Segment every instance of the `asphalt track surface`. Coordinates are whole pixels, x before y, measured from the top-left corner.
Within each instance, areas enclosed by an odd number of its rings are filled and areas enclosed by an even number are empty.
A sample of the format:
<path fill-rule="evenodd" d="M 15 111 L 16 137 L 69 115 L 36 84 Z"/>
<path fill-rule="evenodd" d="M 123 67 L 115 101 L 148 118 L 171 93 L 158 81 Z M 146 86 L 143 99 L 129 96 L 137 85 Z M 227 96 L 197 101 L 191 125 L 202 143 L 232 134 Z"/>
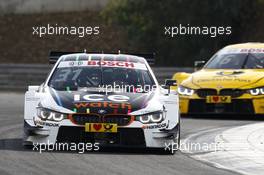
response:
<path fill-rule="evenodd" d="M 93 174 L 103 175 L 107 174 L 130 175 L 141 174 L 148 175 L 162 174 L 191 175 L 227 175 L 236 174 L 235 172 L 219 169 L 205 163 L 195 160 L 185 153 L 179 151 L 174 155 L 164 155 L 149 151 L 125 149 L 114 149 L 97 152 L 88 152 L 81 154 L 74 152 L 45 152 L 41 153 L 28 149 L 24 149 L 21 144 L 22 140 L 23 112 L 23 94 L 17 93 L 0 93 L 0 175 L 18 174 L 22 175 L 35 174 Z M 250 120 L 229 119 L 213 118 L 182 118 L 181 124 L 182 129 L 181 133 L 183 139 L 192 134 L 211 129 L 217 128 L 238 126 L 251 123 L 255 123 L 258 121 Z"/>

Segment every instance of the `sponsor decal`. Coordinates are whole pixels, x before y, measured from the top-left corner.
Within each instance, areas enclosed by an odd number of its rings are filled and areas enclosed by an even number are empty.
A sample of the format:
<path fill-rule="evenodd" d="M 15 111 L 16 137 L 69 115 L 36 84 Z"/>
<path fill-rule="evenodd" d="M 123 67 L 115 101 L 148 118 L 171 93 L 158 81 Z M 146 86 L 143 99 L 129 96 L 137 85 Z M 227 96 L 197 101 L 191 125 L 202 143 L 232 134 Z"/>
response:
<path fill-rule="evenodd" d="M 231 96 L 207 96 L 206 99 L 206 103 L 231 103 Z"/>
<path fill-rule="evenodd" d="M 101 114 L 106 114 L 108 112 L 106 110 L 102 109 L 98 110 L 98 113 Z"/>
<path fill-rule="evenodd" d="M 238 77 L 236 75 L 242 74 L 245 72 L 241 71 L 219 71 L 221 72 L 217 72 L 216 74 L 217 75 L 212 78 L 198 79 L 197 81 L 198 83 L 207 82 L 214 82 L 212 81 L 221 82 L 232 82 L 230 81 L 241 82 L 250 83 L 251 81 L 251 80 Z"/>
<path fill-rule="evenodd" d="M 71 61 L 67 64 L 69 64 L 69 66 L 80 66 L 84 64 L 83 61 Z"/>
<path fill-rule="evenodd" d="M 224 77 L 222 78 L 217 76 L 214 78 L 203 79 L 199 79 L 198 78 L 197 83 L 216 82 L 236 82 L 241 83 L 239 82 L 249 83 L 252 81 L 248 79 L 244 79 L 233 76 Z"/>
<path fill-rule="evenodd" d="M 161 124 L 149 125 L 143 125 L 142 128 L 145 129 L 159 129 L 167 127 L 167 124 L 165 123 L 159 123 Z"/>
<path fill-rule="evenodd" d="M 245 53 L 264 53 L 264 48 L 243 48 L 245 49 L 241 49 L 240 52 Z"/>
<path fill-rule="evenodd" d="M 89 94 L 81 96 L 80 94 L 75 94 L 74 97 L 74 101 L 94 101 L 96 102 L 101 101 L 105 101 L 122 102 L 127 102 L 130 98 L 128 96 L 122 95 L 110 95 L 108 96 L 100 94 Z"/>
<path fill-rule="evenodd" d="M 130 68 L 134 68 L 135 66 L 133 62 L 129 62 L 113 61 L 88 61 L 87 65 L 92 66 L 98 66 L 113 67 L 123 67 Z"/>
<path fill-rule="evenodd" d="M 147 70 L 147 68 L 145 64 L 135 62 L 119 61 L 103 61 L 92 60 L 88 61 L 62 61 L 59 65 L 58 67 L 60 68 L 67 67 L 73 67 L 77 66 L 80 67 L 84 66 L 97 67 L 117 67 L 121 68 L 136 69 Z"/>
<path fill-rule="evenodd" d="M 40 120 L 39 120 L 35 118 L 34 117 L 34 121 L 33 119 L 35 125 L 38 126 L 44 126 L 53 127 L 57 127 L 60 125 L 57 123 L 48 122 Z"/>
<path fill-rule="evenodd" d="M 116 133 L 117 131 L 117 124 L 111 123 L 86 123 L 85 126 L 85 132 L 111 132 Z"/>
<path fill-rule="evenodd" d="M 264 53 L 264 48 L 231 48 L 229 49 L 225 49 L 222 51 L 220 52 L 223 54 L 233 54 L 248 53 Z"/>
<path fill-rule="evenodd" d="M 84 108 L 104 108 L 121 109 L 126 109 L 130 110 L 132 109 L 132 105 L 129 103 L 121 103 L 105 102 L 83 102 L 79 103 L 76 103 L 74 104 L 77 109 Z"/>

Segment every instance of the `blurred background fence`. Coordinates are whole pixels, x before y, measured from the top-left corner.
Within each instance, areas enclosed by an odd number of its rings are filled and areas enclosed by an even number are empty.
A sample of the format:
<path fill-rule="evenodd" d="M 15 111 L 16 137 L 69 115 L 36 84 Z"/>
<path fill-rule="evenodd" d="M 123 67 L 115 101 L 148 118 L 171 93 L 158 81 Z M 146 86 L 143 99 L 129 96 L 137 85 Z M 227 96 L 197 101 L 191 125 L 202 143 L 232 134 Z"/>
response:
<path fill-rule="evenodd" d="M 74 11 L 87 10 L 91 10 L 96 11 L 100 10 L 104 7 L 105 7 L 107 3 L 110 0 L 55 0 L 57 1 L 51 0 L 0 0 L 0 14 L 20 14 L 39 13 L 60 12 Z"/>
<path fill-rule="evenodd" d="M 45 64 L 47 54 L 50 50 L 67 51 L 81 51 L 85 49 L 89 52 L 118 52 L 118 50 L 129 53 L 156 53 L 156 66 L 183 67 L 188 67 L 192 66 L 194 61 L 199 60 L 207 60 L 218 50 L 229 44 L 245 42 L 264 42 L 264 25 L 263 21 L 264 17 L 264 0 L 218 0 L 214 1 L 208 0 L 166 0 L 162 1 L 140 0 L 47 0 L 0 0 L 0 63 L 17 63 L 25 64 L 29 63 L 40 64 Z M 100 34 L 96 35 L 87 35 L 84 37 L 78 37 L 78 35 L 46 35 L 41 37 L 33 33 L 33 27 L 48 27 L 46 25 L 66 27 L 100 27 Z M 213 38 L 211 35 L 201 35 L 191 34 L 170 36 L 165 34 L 165 27 L 179 27 L 180 25 L 185 26 L 205 28 L 210 28 L 210 31 L 215 32 L 217 27 L 232 27 L 232 34 L 219 34 Z"/>

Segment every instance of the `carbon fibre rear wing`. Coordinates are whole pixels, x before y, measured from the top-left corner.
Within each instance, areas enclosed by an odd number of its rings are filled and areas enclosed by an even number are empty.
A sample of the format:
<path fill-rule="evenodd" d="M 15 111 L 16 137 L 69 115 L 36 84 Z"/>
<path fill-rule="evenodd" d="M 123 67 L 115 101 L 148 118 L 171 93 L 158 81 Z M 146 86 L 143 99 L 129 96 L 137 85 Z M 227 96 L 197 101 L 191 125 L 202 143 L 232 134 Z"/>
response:
<path fill-rule="evenodd" d="M 65 52 L 55 51 L 51 51 L 49 55 L 49 64 L 55 64 L 59 58 L 63 55 L 79 53 L 87 53 L 85 52 Z M 125 54 L 137 56 L 145 58 L 147 62 L 151 65 L 153 65 L 155 62 L 155 53 L 123 53 L 121 54 Z M 102 52 L 91 52 L 94 53 L 102 54 Z M 112 54 L 117 54 L 115 53 L 109 53 Z"/>

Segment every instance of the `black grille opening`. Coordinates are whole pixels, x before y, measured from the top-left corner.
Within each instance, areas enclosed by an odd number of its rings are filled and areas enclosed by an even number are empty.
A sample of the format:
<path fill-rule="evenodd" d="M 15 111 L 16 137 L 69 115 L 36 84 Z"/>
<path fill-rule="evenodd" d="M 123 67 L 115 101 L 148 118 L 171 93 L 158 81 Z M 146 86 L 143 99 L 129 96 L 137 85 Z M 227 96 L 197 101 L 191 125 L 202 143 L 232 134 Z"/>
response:
<path fill-rule="evenodd" d="M 200 89 L 196 90 L 197 95 L 201 98 L 206 98 L 206 96 L 210 96 L 217 95 L 217 91 L 214 89 Z"/>
<path fill-rule="evenodd" d="M 244 90 L 238 89 L 224 89 L 220 91 L 220 95 L 225 96 L 231 96 L 232 98 L 236 98 L 241 96 L 246 92 Z"/>
<path fill-rule="evenodd" d="M 72 118 L 73 122 L 79 125 L 85 125 L 85 123 L 102 123 L 102 121 L 101 117 L 97 115 L 85 114 L 76 114 L 72 115 Z"/>
<path fill-rule="evenodd" d="M 251 100 L 241 99 L 234 99 L 233 98 L 232 103 L 221 103 L 223 104 L 206 103 L 206 100 L 204 99 L 200 99 L 198 100 L 190 100 L 189 103 L 189 108 L 188 113 L 193 114 L 237 114 L 254 114 L 254 108 Z"/>
<path fill-rule="evenodd" d="M 212 96 L 216 95 L 227 96 L 231 96 L 232 98 L 236 98 L 242 96 L 245 92 L 244 90 L 240 89 L 222 89 L 219 94 L 218 94 L 216 89 L 200 89 L 196 90 L 197 95 L 201 98 L 206 98 L 206 96 Z"/>
<path fill-rule="evenodd" d="M 105 116 L 103 119 L 103 122 L 106 123 L 115 123 L 119 126 L 125 126 L 129 124 L 131 120 L 131 116 L 125 115 L 107 115 L 109 116 Z"/>

